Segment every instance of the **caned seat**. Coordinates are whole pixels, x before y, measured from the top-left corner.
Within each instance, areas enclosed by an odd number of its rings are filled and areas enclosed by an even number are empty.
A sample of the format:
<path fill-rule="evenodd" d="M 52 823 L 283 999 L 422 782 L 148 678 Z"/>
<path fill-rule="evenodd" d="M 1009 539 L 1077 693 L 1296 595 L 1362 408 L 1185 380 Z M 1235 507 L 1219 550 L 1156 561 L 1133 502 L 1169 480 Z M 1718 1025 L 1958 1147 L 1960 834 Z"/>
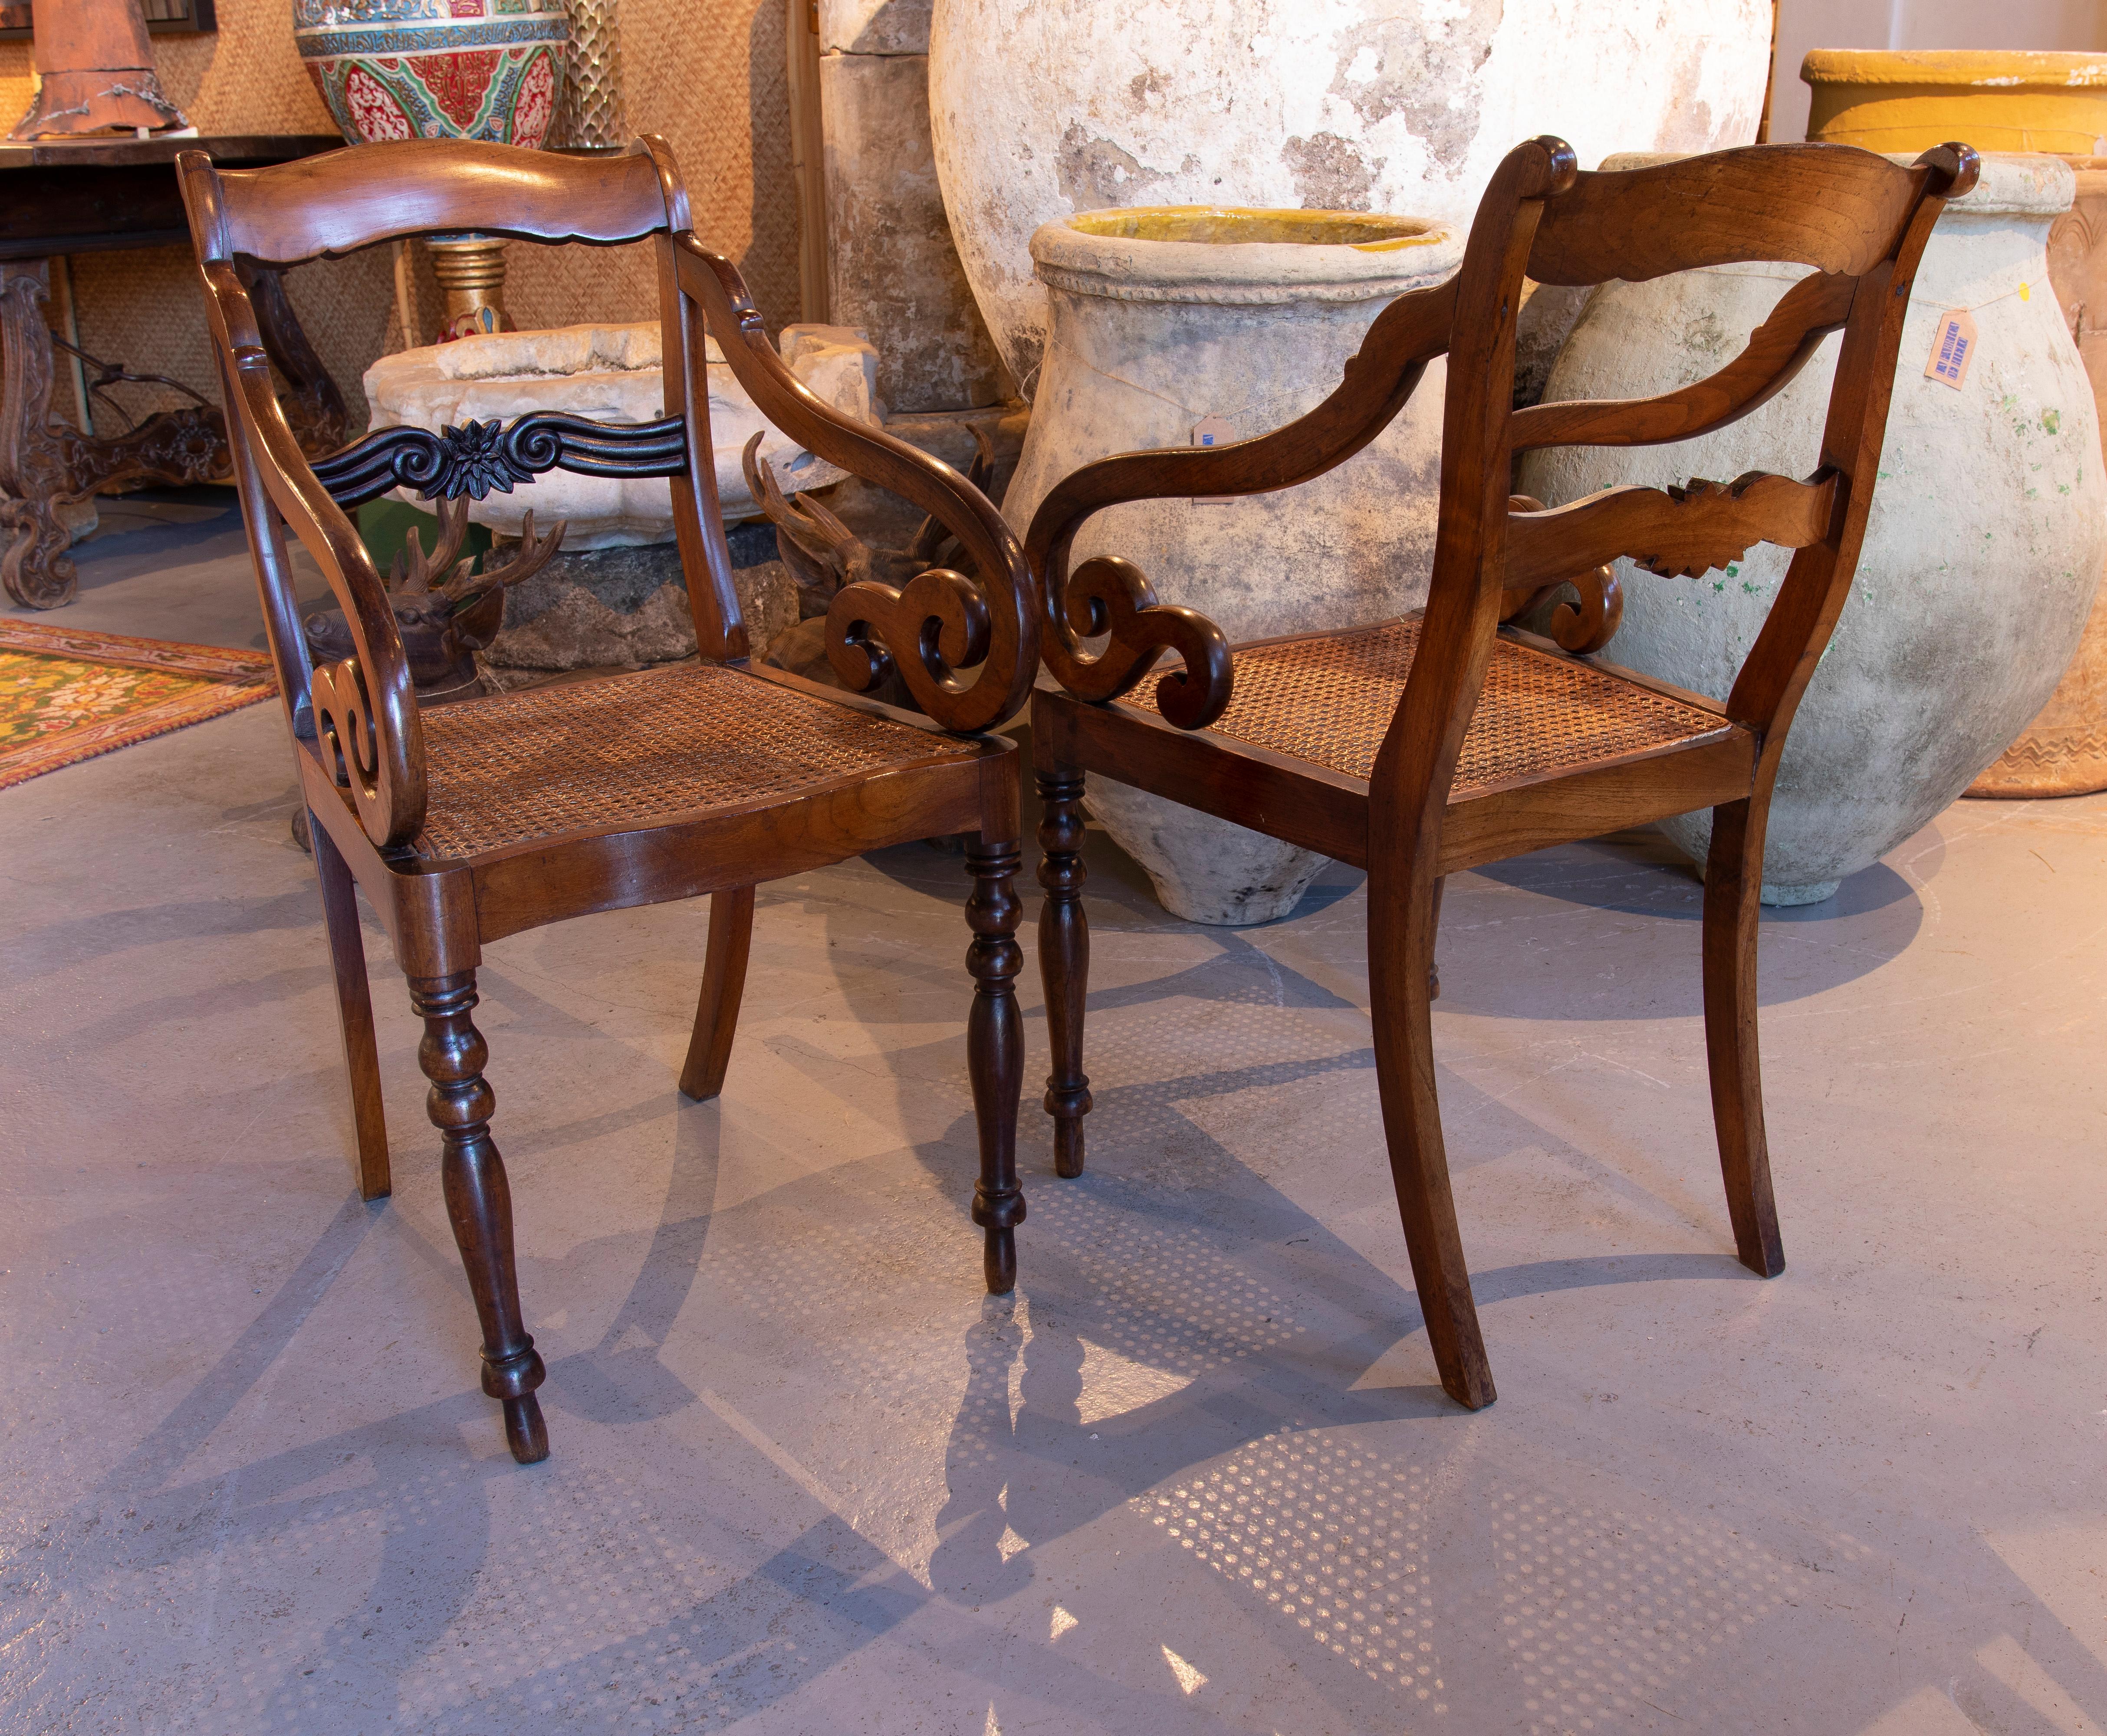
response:
<path fill-rule="evenodd" d="M 1451 798 L 1467 798 L 1747 733 L 1697 695 L 1678 694 L 1629 674 L 1503 636 L 1494 640 L 1485 689 L 1463 740 Z M 1229 706 L 1207 731 L 1362 780 L 1368 779 L 1407 683 L 1422 626 L 1413 617 L 1359 628 L 1233 647 L 1233 688 Z M 1157 710 L 1152 686 L 1125 702 L 1152 713 Z"/>
<path fill-rule="evenodd" d="M 958 740 L 830 702 L 818 695 L 720 665 L 700 663 L 503 695 L 435 708 L 424 719 L 428 790 L 424 828 L 414 842 L 420 857 L 470 858 L 573 833 L 648 826 L 735 807 L 772 805 L 838 784 L 853 787 L 875 776 L 972 757 L 975 748 Z"/>

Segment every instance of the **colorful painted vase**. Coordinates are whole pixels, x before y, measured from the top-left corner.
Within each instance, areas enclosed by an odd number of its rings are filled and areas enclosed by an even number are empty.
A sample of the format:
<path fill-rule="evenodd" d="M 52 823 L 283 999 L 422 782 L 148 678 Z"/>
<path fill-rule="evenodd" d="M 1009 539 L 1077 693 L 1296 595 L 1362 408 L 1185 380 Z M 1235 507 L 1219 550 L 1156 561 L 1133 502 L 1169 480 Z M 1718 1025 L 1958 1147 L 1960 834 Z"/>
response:
<path fill-rule="evenodd" d="M 539 147 L 546 142 L 560 99 L 570 29 L 563 0 L 294 0 L 294 39 L 309 73 L 344 137 L 353 143 L 421 138 L 472 138 Z"/>

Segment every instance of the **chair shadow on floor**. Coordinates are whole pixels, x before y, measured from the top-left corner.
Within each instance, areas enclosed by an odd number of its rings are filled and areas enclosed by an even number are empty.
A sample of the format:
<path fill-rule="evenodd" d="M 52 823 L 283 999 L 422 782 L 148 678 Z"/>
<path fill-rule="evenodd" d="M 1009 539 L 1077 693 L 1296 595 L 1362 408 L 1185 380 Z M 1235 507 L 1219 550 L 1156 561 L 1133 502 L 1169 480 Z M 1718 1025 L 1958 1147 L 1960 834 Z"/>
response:
<path fill-rule="evenodd" d="M 461 1452 L 489 1422 L 468 1369 L 456 1395 L 249 1461 L 234 1476 L 185 1477 L 182 1468 L 289 1351 L 312 1312 L 376 1227 L 457 1290 L 459 1265 L 401 1211 L 347 1203 L 237 1342 L 105 1484 L 157 1531 L 96 1534 L 85 1510 L 67 1542 L 78 1570 L 204 1575 L 219 1555 L 337 1549 L 371 1576 L 353 1612 L 294 1633 L 254 1669 L 254 1728 L 298 1727 L 350 1694 L 411 1709 L 434 1730 L 498 1729 L 561 1713 L 577 1729 L 627 1727 L 589 1689 L 619 1675 L 714 1725 L 779 1702 L 934 1603 L 976 1607 L 1030 1582 L 1036 1560 L 1089 1527 L 1167 1527 L 1174 1495 L 1212 1527 L 1190 1545 L 1228 1583 L 1261 1543 L 1277 1582 L 1246 1606 L 1255 1635 L 1296 1646 L 1307 1600 L 1383 1592 L 1398 1612 L 1302 1654 L 1312 1689 L 1345 1702 L 1399 1692 L 1424 1640 L 1430 1610 L 1398 1603 L 1395 1574 L 1425 1563 L 1409 1511 L 1467 1424 L 1436 1386 L 1431 1358 L 1401 1385 L 1354 1386 L 1421 1324 L 1400 1247 L 1390 1269 L 1372 1265 L 1214 1136 L 1208 1106 L 1232 1097 L 1297 1093 L 1350 1108 L 1304 1119 L 1309 1139 L 1381 1158 L 1368 1050 L 1267 1042 L 1269 1012 L 1350 1011 L 1348 1003 L 1230 933 L 1210 959 L 1103 995 L 1107 1010 L 1178 996 L 1232 1014 L 1238 1059 L 1161 1043 L 1106 1069 L 1094 1167 L 1078 1181 L 1056 1181 L 1030 1081 L 1020 1149 L 1032 1212 L 1022 1235 L 1022 1300 L 977 1298 L 970 1259 L 929 1258 L 960 1241 L 977 1156 L 959 1037 L 914 1038 L 888 1057 L 927 1190 L 901 1189 L 898 1163 L 850 1162 L 716 1208 L 723 1105 L 685 1104 L 629 1049 L 640 1091 L 580 1122 L 510 1126 L 519 1172 L 671 1112 L 676 1146 L 657 1222 L 522 1263 L 536 1306 L 575 1306 L 613 1271 L 632 1273 L 592 1344 L 555 1358 L 546 1393 L 561 1408 L 608 1429 L 664 1428 L 669 1477 L 719 1485 L 779 1476 L 760 1449 L 711 1421 L 691 1375 L 717 1326 L 748 1344 L 775 1330 L 802 1345 L 793 1403 L 768 1408 L 726 1374 L 725 1392 L 795 1463 L 824 1463 L 813 1432 L 829 1414 L 874 1430 L 910 1411 L 946 1442 L 924 1584 L 842 1512 L 786 1495 L 796 1534 L 752 1567 L 709 1581 L 665 1567 L 742 1553 L 729 1523 L 668 1518 L 618 1462 L 522 1473 L 507 1458 Z M 1755 1281 L 1735 1264 L 1722 1221 L 1718 1253 L 1535 1262 L 1477 1274 L 1480 1303 L 1613 1283 Z M 925 980 L 869 969 L 842 974 L 852 1012 L 874 1030 L 903 1019 L 901 993 L 962 999 L 955 961 L 929 951 Z M 452 1635 L 464 1615 L 509 1587 L 532 1612 L 468 1684 Z M 1443 1087 L 1487 1147 L 1552 1137 L 1452 1077 Z M 576 1041 L 591 1029 L 496 968 L 485 978 L 492 1004 Z M 949 901 L 959 859 L 909 845 L 872 865 L 900 884 Z M 1306 1527 L 1340 1504 L 1388 1544 L 1361 1564 L 1328 1558 Z M 537 1575 L 561 1587 L 578 1573 L 581 1528 L 595 1532 L 598 1554 L 636 1564 L 582 1599 L 536 1599 Z M 1328 1431 L 1368 1422 L 1406 1425 L 1378 1463 L 1334 1463 Z M 1263 1475 L 1274 1502 L 1263 1536 L 1206 1492 Z M 1175 927 L 1139 885 L 1110 901 L 1121 925 Z M 996 1662 L 962 1632 L 937 1648 L 994 1686 Z M 818 1090 L 840 1058 L 780 1041 L 775 1056 L 808 1068 Z M 1034 1693 L 1057 1693 L 1076 1665 L 1035 1654 Z M 932 1311 L 970 1322 L 935 1340 L 923 1329 Z M 1135 1689 L 1126 1715 L 1152 1717 L 1157 1696 Z M 1103 1698 L 1104 1679 L 1085 1671 L 1071 1685 Z M 1045 1052 L 1032 1012 L 1032 1073 Z"/>

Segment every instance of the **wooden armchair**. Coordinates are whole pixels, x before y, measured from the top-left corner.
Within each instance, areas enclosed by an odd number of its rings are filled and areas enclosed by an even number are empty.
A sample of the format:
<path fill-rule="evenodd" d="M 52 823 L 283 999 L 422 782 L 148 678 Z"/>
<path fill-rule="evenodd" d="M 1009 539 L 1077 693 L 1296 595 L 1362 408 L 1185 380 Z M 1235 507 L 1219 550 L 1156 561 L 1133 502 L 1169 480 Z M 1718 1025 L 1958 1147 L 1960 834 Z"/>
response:
<path fill-rule="evenodd" d="M 990 503 L 945 465 L 839 416 L 797 384 L 775 352 L 733 267 L 697 242 L 678 172 L 663 140 L 645 138 L 624 157 L 579 160 L 487 144 L 423 142 L 353 148 L 281 167 L 222 174 L 200 152 L 177 160 L 224 383 L 230 446 L 320 877 L 355 1113 L 359 1190 L 370 1200 L 389 1191 L 389 1158 L 354 884 L 362 888 L 392 938 L 426 1032 L 419 1052 L 443 1149 L 444 1194 L 483 1327 L 483 1389 L 502 1403 L 510 1450 L 523 1464 L 548 1452 L 536 1392 L 545 1371 L 520 1316 L 506 1175 L 492 1135 L 486 1043 L 471 1020 L 482 944 L 565 917 L 709 893 L 712 905 L 699 1007 L 680 1086 L 691 1098 L 716 1095 L 727 1066 L 748 953 L 756 884 L 929 834 L 968 833 L 968 1055 L 982 1158 L 972 1216 L 985 1231 L 985 1279 L 997 1293 L 1014 1284 L 1014 1227 L 1025 1216 L 1013 1155 L 1022 1048 L 1015 1004 L 1018 782 L 1013 744 L 982 733 L 1022 707 L 1036 666 L 1037 600 L 1019 546 Z M 241 272 L 251 260 L 286 265 L 429 231 L 483 231 L 538 242 L 656 243 L 667 412 L 658 422 L 618 428 L 548 412 L 433 434 L 387 428 L 310 465 L 280 411 Z M 596 475 L 669 477 L 700 663 L 473 700 L 420 714 L 396 618 L 345 509 L 403 485 L 432 500 L 510 488 L 555 467 Z M 830 657 L 860 690 L 896 668 L 928 716 L 914 716 L 750 663 L 715 489 L 705 376 L 704 328 L 766 415 L 810 449 L 915 501 L 957 536 L 975 572 L 926 571 L 901 587 L 850 584 L 833 601 Z M 344 613 L 355 654 L 311 672 L 281 538 L 286 524 L 314 555 Z"/>
<path fill-rule="evenodd" d="M 1297 423 L 1236 446 L 1118 456 L 1085 467 L 1046 497 L 1026 538 L 1049 610 L 1041 650 L 1060 691 L 1042 684 L 1031 709 L 1037 781 L 1045 802 L 1041 951 L 1054 1064 L 1045 1106 L 1055 1120 L 1059 1173 L 1080 1173 L 1089 1093 L 1080 1060 L 1088 952 L 1080 848 L 1085 773 L 1094 771 L 1368 870 L 1372 1030 L 1389 1156 L 1418 1293 L 1444 1387 L 1471 1409 L 1494 1398 L 1458 1233 L 1436 1100 L 1430 1005 L 1440 892 L 1447 873 L 1708 806 L 1714 812 L 1703 923 L 1704 1010 L 1717 1133 L 1739 1258 L 1764 1276 L 1783 1270 L 1762 1118 L 1756 1028 L 1757 909 L 1768 805 L 1791 716 L 1847 597 L 1867 518 L 1912 274 L 1944 201 L 1973 186 L 1979 165 L 1965 146 L 1942 146 L 1906 170 L 1862 150 L 1818 146 L 1754 146 L 1620 173 L 1580 173 L 1566 143 L 1543 137 L 1512 151 L 1483 196 L 1458 276 L 1386 308 L 1335 393 Z M 1202 615 L 1157 603 L 1142 573 L 1114 557 L 1069 566 L 1076 531 L 1095 511 L 1130 499 L 1265 492 L 1315 477 L 1360 450 L 1401 408 L 1432 357 L 1449 356 L 1437 543 L 1424 614 L 1368 627 L 1231 646 Z M 1525 281 L 1579 286 L 1765 259 L 1810 266 L 1736 359 L 1708 379 L 1653 399 L 1512 407 L 1516 316 Z M 1761 540 L 1797 550 L 1768 620 L 1723 704 L 1580 655 L 1500 623 L 1545 587 L 1622 557 L 1669 579 L 1723 565 Z M 1840 329 L 1843 341 L 1818 463 L 1804 481 L 1760 473 L 1669 490 L 1620 487 L 1549 511 L 1509 495 L 1512 455 L 1532 447 L 1659 444 L 1708 434 L 1766 402 Z M 1600 641 L 1606 587 L 1597 576 L 1557 627 L 1575 650 Z M 1136 686 L 1167 651 L 1184 664 L 1143 694 Z"/>

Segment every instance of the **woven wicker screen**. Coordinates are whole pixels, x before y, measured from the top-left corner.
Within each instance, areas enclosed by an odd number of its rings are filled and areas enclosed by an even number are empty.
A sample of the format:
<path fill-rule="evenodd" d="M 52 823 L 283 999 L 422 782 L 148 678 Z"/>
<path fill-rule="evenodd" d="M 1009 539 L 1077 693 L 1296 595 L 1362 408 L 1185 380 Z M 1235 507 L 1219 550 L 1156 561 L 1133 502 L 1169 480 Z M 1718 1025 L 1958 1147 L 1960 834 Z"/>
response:
<path fill-rule="evenodd" d="M 797 317 L 797 232 L 782 0 L 622 0 L 625 97 L 631 124 L 667 136 L 687 178 L 698 234 L 738 263 L 771 327 Z M 217 34 L 154 38 L 163 86 L 202 133 L 329 133 L 335 129 L 292 45 L 290 0 L 218 0 Z M 100 357 L 177 379 L 218 403 L 200 299 L 186 249 L 79 255 L 72 266 L 82 345 Z M 359 379 L 376 357 L 405 346 L 396 314 L 392 253 L 382 248 L 350 259 L 300 267 L 288 279 L 295 308 L 362 428 L 366 411 Z M 507 304 L 517 324 L 528 327 L 652 317 L 656 304 L 648 248 L 556 250 L 518 244 L 508 250 Z M 34 91 L 28 43 L 0 43 L 0 131 L 25 111 Z M 182 401 L 161 388 L 119 387 L 119 400 L 135 414 Z M 438 294 L 420 248 L 414 265 L 426 333 L 437 321 Z M 53 412 L 71 419 L 75 400 L 63 365 L 54 388 Z"/>

